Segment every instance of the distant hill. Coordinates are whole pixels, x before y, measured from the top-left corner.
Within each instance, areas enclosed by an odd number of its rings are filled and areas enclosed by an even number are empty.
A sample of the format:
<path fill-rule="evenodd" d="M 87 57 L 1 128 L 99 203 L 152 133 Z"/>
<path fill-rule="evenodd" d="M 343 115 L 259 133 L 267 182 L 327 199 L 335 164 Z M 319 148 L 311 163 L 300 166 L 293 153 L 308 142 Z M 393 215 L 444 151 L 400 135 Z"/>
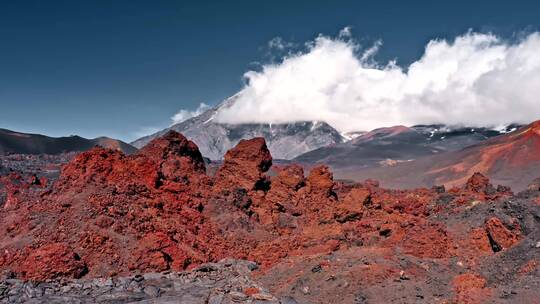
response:
<path fill-rule="evenodd" d="M 128 155 L 138 150 L 136 148 L 122 141 L 105 137 L 101 137 L 93 139 L 88 139 L 78 136 L 60 137 L 56 138 L 38 134 L 32 134 L 17 132 L 5 129 L 0 129 L 0 154 L 58 154 L 66 152 L 75 152 L 88 150 L 97 145 L 104 147 L 122 151 Z"/>
<path fill-rule="evenodd" d="M 384 167 L 391 166 L 402 162 L 406 162 L 423 157 L 461 149 L 484 141 L 495 136 L 516 129 L 520 126 L 511 125 L 502 130 L 495 130 L 484 128 L 458 127 L 452 127 L 441 125 L 421 125 L 411 127 L 399 126 L 380 128 L 360 135 L 347 142 L 322 147 L 298 156 L 294 160 L 305 164 L 323 163 L 331 166 L 335 169 L 342 168 L 366 168 L 383 166 Z"/>
<path fill-rule="evenodd" d="M 341 178 L 359 180 L 370 178 L 378 179 L 386 187 L 405 188 L 443 184 L 447 186 L 461 185 L 473 172 L 480 172 L 487 176 L 495 183 L 510 186 L 515 190 L 524 190 L 528 183 L 540 175 L 540 120 L 527 126 L 522 127 L 512 132 L 487 139 L 462 149 L 419 158 L 412 161 L 398 163 L 392 166 L 382 167 L 361 168 L 353 166 L 338 169 L 335 175 Z"/>

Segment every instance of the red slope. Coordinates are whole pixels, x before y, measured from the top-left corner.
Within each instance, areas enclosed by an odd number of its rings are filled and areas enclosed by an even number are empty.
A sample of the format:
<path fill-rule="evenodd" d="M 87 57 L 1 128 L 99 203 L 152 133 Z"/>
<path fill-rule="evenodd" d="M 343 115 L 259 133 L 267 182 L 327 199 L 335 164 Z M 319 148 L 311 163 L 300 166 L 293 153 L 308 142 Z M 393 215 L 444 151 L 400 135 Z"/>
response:
<path fill-rule="evenodd" d="M 493 177 L 497 176 L 502 181 L 506 180 L 512 184 L 521 183 L 522 177 L 528 173 L 532 168 L 534 172 L 539 172 L 540 164 L 540 121 L 537 121 L 515 132 L 498 137 L 476 146 L 453 153 L 449 155 L 450 163 L 442 166 L 436 166 L 425 174 L 436 176 L 437 180 L 445 183 L 454 185 L 463 183 L 473 172 L 482 172 Z M 528 183 L 531 179 L 526 177 L 523 182 Z M 539 173 L 533 173 L 535 177 Z M 526 185 L 522 184 L 520 188 Z"/>
<path fill-rule="evenodd" d="M 476 145 L 460 150 L 422 158 L 407 163 L 403 163 L 391 168 L 378 168 L 363 170 L 352 168 L 336 171 L 336 177 L 341 178 L 359 180 L 370 178 L 378 179 L 385 187 L 405 188 L 410 187 L 431 186 L 437 184 L 443 184 L 447 186 L 454 186 L 463 184 L 467 178 L 476 172 L 480 172 L 488 176 L 496 183 L 510 186 L 517 191 L 525 188 L 529 182 L 540 175 L 540 120 L 533 123 L 514 132 L 496 137 Z"/>

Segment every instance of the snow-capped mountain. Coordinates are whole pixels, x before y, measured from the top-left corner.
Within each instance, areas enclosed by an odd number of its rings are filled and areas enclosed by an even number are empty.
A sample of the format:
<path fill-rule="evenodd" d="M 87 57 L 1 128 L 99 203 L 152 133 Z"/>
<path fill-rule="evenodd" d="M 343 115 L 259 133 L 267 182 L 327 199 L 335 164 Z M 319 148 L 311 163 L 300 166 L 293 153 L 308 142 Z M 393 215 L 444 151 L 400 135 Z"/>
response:
<path fill-rule="evenodd" d="M 162 135 L 169 130 L 178 131 L 196 143 L 204 156 L 214 160 L 221 159 L 227 150 L 233 147 L 242 139 L 249 139 L 255 137 L 264 137 L 274 158 L 279 159 L 291 159 L 299 155 L 318 148 L 342 142 L 346 140 L 333 127 L 323 122 L 307 121 L 282 124 L 225 124 L 216 122 L 214 118 L 221 108 L 230 106 L 235 102 L 236 96 L 232 96 L 217 106 L 206 111 L 200 115 L 189 119 L 154 134 L 141 138 L 131 143 L 136 147 L 142 147 L 153 139 Z"/>

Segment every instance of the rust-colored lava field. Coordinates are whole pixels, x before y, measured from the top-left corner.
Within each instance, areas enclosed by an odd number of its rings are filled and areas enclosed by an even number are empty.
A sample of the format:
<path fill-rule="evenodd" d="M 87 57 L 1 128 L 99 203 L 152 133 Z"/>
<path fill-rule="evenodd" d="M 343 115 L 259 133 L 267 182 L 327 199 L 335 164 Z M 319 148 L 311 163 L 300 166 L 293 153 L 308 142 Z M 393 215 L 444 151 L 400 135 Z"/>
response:
<path fill-rule="evenodd" d="M 65 279 L 118 277 L 153 272 L 192 270 L 202 264 L 229 258 L 249 260 L 257 263 L 258 269 L 251 274 L 274 295 L 294 299 L 295 303 L 540 303 L 540 182 L 532 182 L 527 191 L 513 193 L 509 187 L 492 185 L 487 177 L 475 172 L 461 185 L 446 190 L 443 186 L 405 190 L 383 189 L 373 180 L 357 183 L 336 181 L 327 166 L 314 167 L 307 174 L 300 165 L 272 166 L 272 157 L 263 138 L 243 140 L 226 154 L 222 164 L 212 176 L 207 174 L 204 160 L 196 145 L 172 130 L 132 155 L 99 147 L 77 155 L 63 167 L 59 177 L 51 180 L 23 173 L 7 172 L 0 179 L 0 280 L 18 279 L 36 282 Z"/>

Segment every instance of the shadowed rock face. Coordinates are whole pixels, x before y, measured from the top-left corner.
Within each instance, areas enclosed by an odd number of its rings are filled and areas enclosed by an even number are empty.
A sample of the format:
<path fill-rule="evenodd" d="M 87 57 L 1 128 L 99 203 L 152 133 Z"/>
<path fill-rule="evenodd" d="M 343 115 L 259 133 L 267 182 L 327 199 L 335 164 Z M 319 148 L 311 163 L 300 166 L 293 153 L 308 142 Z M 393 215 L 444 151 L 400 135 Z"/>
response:
<path fill-rule="evenodd" d="M 441 301 L 467 303 L 523 301 L 539 296 L 540 277 L 538 273 L 540 230 L 540 192 L 533 189 L 516 196 L 506 187 L 493 187 L 485 176 L 476 173 L 460 187 L 404 190 L 381 189 L 375 181 L 353 184 L 336 181 L 327 166 L 314 167 L 305 177 L 302 167 L 294 165 L 273 168 L 272 176 L 266 175 L 273 160 L 264 139 L 243 140 L 226 154 L 224 162 L 213 177 L 206 175 L 203 159 L 196 145 L 177 132 L 169 132 L 133 155 L 127 156 L 117 151 L 99 148 L 80 154 L 64 167 L 58 180 L 52 184 L 21 175 L 2 176 L 0 192 L 6 193 L 7 201 L 0 212 L 0 275 L 22 279 L 122 277 L 141 273 L 190 270 L 202 264 L 228 258 L 251 260 L 259 265 L 258 270 L 250 274 L 276 298 L 292 296 L 300 303 L 374 303 L 409 302 L 432 303 Z M 249 300 L 254 288 L 240 291 L 228 290 L 225 297 L 237 296 Z M 0 298 L 5 289 L 0 284 Z"/>
<path fill-rule="evenodd" d="M 259 137 L 249 140 L 241 140 L 236 147 L 228 151 L 225 155 L 223 164 L 216 174 L 216 183 L 217 187 L 230 188 L 236 187 L 251 190 L 259 186 L 265 182 L 264 172 L 268 171 L 272 163 L 272 157 L 267 147 L 264 139 Z"/>

